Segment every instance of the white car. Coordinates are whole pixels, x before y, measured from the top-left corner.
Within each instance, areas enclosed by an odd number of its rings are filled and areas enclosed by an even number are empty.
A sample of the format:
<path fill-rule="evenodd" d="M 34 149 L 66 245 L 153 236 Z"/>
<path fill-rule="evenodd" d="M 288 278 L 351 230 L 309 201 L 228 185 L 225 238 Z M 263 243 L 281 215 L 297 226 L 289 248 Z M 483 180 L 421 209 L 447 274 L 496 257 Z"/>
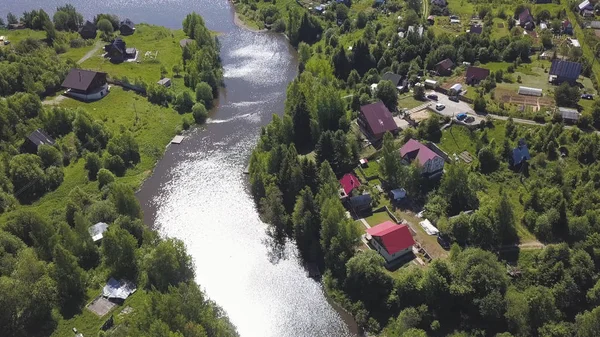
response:
<path fill-rule="evenodd" d="M 440 103 L 436 104 L 436 110 L 440 111 L 441 110 L 445 109 L 445 105 Z"/>

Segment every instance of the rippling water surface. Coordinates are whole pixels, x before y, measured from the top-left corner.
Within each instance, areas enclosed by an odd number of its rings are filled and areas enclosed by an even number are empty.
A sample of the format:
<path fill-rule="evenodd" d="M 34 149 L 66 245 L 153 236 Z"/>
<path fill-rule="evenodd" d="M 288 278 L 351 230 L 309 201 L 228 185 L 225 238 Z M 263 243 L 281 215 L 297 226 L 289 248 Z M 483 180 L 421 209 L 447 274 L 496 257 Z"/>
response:
<path fill-rule="evenodd" d="M 194 10 L 203 15 L 209 28 L 221 32 L 220 38 L 226 88 L 222 91 L 218 108 L 214 109 L 206 125 L 190 132 L 182 144 L 169 147 L 164 157 L 158 164 L 152 177 L 147 180 L 138 196 L 143 206 L 146 222 L 154 224 L 163 234 L 183 239 L 195 261 L 197 279 L 211 298 L 223 307 L 243 337 L 284 337 L 353 336 L 345 322 L 327 301 L 319 284 L 308 278 L 299 263 L 293 244 L 282 247 L 273 244 L 265 233 L 266 225 L 260 221 L 254 204 L 247 190 L 246 177 L 242 174 L 261 127 L 271 119 L 273 113 L 282 113 L 286 87 L 296 74 L 297 63 L 295 53 L 281 35 L 259 34 L 242 30 L 234 25 L 231 7 L 226 0 L 107 0 L 103 1 L 69 0 L 89 20 L 97 13 L 111 13 L 130 18 L 135 22 L 147 22 L 180 29 L 184 15 Z M 19 14 L 27 10 L 42 8 L 50 12 L 67 0 L 0 0 L 0 16 L 9 11 Z"/>

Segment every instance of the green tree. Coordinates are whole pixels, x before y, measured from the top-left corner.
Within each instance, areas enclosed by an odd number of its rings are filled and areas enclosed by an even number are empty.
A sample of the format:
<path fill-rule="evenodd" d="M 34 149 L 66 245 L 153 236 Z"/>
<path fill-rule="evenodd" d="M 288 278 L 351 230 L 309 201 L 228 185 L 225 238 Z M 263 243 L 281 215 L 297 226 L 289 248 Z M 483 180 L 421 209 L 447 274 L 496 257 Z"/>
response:
<path fill-rule="evenodd" d="M 479 150 L 478 155 L 478 159 L 480 163 L 480 168 L 481 172 L 485 174 L 493 172 L 497 170 L 500 164 L 498 159 L 492 148 L 489 146 L 485 146 Z"/>
<path fill-rule="evenodd" d="M 70 252 L 61 245 L 59 244 L 55 246 L 53 255 L 54 263 L 54 278 L 56 281 L 59 300 L 63 309 L 68 310 L 79 307 L 84 299 L 86 288 L 85 274 L 83 269 L 78 265 L 77 260 Z"/>
<path fill-rule="evenodd" d="M 86 160 L 84 168 L 88 171 L 88 179 L 93 181 L 97 178 L 99 170 L 102 168 L 102 164 L 99 156 L 95 153 L 91 152 L 86 155 Z"/>
<path fill-rule="evenodd" d="M 305 187 L 298 196 L 296 202 L 292 216 L 292 222 L 294 226 L 294 237 L 300 252 L 303 258 L 312 261 L 318 259 L 320 251 L 318 243 L 320 228 L 319 214 L 317 206 L 314 200 L 313 193 L 309 187 Z"/>
<path fill-rule="evenodd" d="M 180 77 L 180 73 L 182 72 L 182 65 L 178 63 L 176 64 L 174 64 L 172 68 L 172 72 L 174 73 L 174 77 Z M 212 90 L 212 88 L 210 89 Z M 211 92 L 212 95 L 212 91 Z"/>
<path fill-rule="evenodd" d="M 8 12 L 7 17 L 7 23 L 10 24 L 17 24 L 19 22 L 18 18 L 13 14 L 14 13 Z"/>
<path fill-rule="evenodd" d="M 192 109 L 192 112 L 194 119 L 196 123 L 201 124 L 205 122 L 208 117 L 208 113 L 206 108 L 205 107 L 202 103 L 195 103 Z"/>
<path fill-rule="evenodd" d="M 115 225 L 111 225 L 103 235 L 102 244 L 102 253 L 106 266 L 110 268 L 113 276 L 118 278 L 123 277 L 127 278 L 128 280 L 135 281 L 137 278 L 138 268 L 138 264 L 136 256 L 137 240 L 131 234 Z"/>
<path fill-rule="evenodd" d="M 260 204 L 261 214 L 264 221 L 273 227 L 275 232 L 278 236 L 282 236 L 282 234 L 291 232 L 289 226 L 289 217 L 285 211 L 283 204 L 283 200 L 282 193 L 276 185 L 272 184 L 266 188 L 266 196 L 260 200 Z"/>
<path fill-rule="evenodd" d="M 42 161 L 43 168 L 47 168 L 51 166 L 62 166 L 62 155 L 58 149 L 53 146 L 43 144 L 38 147 L 38 155 Z"/>
<path fill-rule="evenodd" d="M 42 168 L 42 161 L 40 157 L 32 154 L 20 154 L 11 158 L 8 167 L 8 175 L 14 188 L 15 196 L 21 201 L 30 201 L 41 195 L 46 190 L 45 185 L 45 174 Z"/>
<path fill-rule="evenodd" d="M 213 99 L 212 89 L 210 85 L 205 82 L 201 82 L 196 85 L 195 91 L 196 95 L 196 101 L 200 103 L 204 104 L 204 106 L 210 109 L 212 107 Z"/>
<path fill-rule="evenodd" d="M 580 89 L 576 86 L 571 86 L 569 83 L 565 82 L 555 89 L 554 95 L 556 104 L 557 106 L 576 107 L 578 102 L 580 98 Z"/>
<path fill-rule="evenodd" d="M 448 214 L 452 215 L 457 214 L 461 211 L 475 209 L 478 205 L 478 201 L 477 196 L 470 183 L 467 168 L 463 165 L 451 165 L 443 176 L 440 185 L 440 191 L 444 197 L 446 197 L 449 203 L 449 207 Z"/>
<path fill-rule="evenodd" d="M 149 281 L 149 285 L 156 287 L 159 291 L 166 291 L 169 286 L 177 286 L 179 283 L 192 281 L 194 277 L 194 268 L 191 256 L 186 253 L 185 246 L 182 241 L 175 239 L 167 239 L 160 242 L 145 259 L 145 268 L 147 271 Z"/>
<path fill-rule="evenodd" d="M 194 102 L 191 95 L 188 91 L 184 91 L 176 96 L 175 104 L 175 109 L 180 113 L 186 113 L 191 111 L 194 104 Z"/>
<path fill-rule="evenodd" d="M 384 267 L 385 261 L 381 255 L 375 251 L 370 250 L 353 256 L 346 264 L 346 271 L 345 288 L 351 298 L 356 301 L 360 301 L 364 303 L 367 310 L 371 311 L 379 308 L 381 303 L 386 301 L 392 290 L 393 280 L 385 271 Z"/>
<path fill-rule="evenodd" d="M 141 215 L 141 209 L 139 204 L 135 196 L 133 189 L 129 185 L 122 183 L 115 183 L 110 185 L 110 200 L 114 203 L 118 213 L 121 214 L 130 216 L 133 218 L 139 218 Z"/>
<path fill-rule="evenodd" d="M 424 86 L 419 85 L 413 87 L 413 97 L 418 100 L 424 100 L 425 98 L 425 90 Z"/>
<path fill-rule="evenodd" d="M 495 215 L 494 217 L 499 237 L 502 243 L 511 243 L 518 239 L 515 224 L 516 226 L 515 219 L 513 208 L 513 205 L 511 204 L 510 199 L 503 189 L 500 194 L 500 198 L 497 206 L 495 210 Z"/>
<path fill-rule="evenodd" d="M 576 337 L 591 337 L 600 335 L 600 307 L 597 307 L 590 311 L 586 311 L 578 315 L 577 315 L 575 324 L 577 333 Z"/>
<path fill-rule="evenodd" d="M 139 163 L 140 159 L 139 146 L 137 142 L 132 133 L 128 132 L 124 132 L 116 136 L 113 136 L 108 143 L 107 147 L 108 153 L 114 156 L 118 156 L 128 165 L 134 165 Z"/>
<path fill-rule="evenodd" d="M 400 153 L 396 146 L 395 147 L 393 136 L 388 132 L 384 133 L 381 156 L 380 172 L 385 182 L 391 189 L 401 187 L 406 177 L 406 171 L 401 162 Z"/>
<path fill-rule="evenodd" d="M 102 19 L 100 19 L 97 23 L 97 29 L 99 30 L 106 35 L 109 36 L 114 32 L 114 28 L 113 25 L 108 19 L 104 18 Z"/>
<path fill-rule="evenodd" d="M 54 17 L 56 17 L 57 13 L 61 12 L 66 14 L 66 20 L 63 25 L 64 25 L 65 30 L 76 31 L 83 23 L 83 16 L 77 12 L 74 6 L 70 4 L 65 5 L 57 8 Z M 56 23 L 56 18 L 55 21 Z"/>
<path fill-rule="evenodd" d="M 379 82 L 376 93 L 376 97 L 381 100 L 390 111 L 396 111 L 398 103 L 398 96 L 397 89 L 391 81 L 384 81 Z"/>

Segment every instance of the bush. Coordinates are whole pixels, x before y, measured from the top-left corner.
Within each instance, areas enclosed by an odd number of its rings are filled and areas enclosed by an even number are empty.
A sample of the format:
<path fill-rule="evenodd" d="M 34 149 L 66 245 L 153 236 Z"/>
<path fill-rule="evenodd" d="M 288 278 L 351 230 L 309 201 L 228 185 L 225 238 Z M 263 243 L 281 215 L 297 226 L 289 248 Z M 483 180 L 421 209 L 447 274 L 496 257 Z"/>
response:
<path fill-rule="evenodd" d="M 71 48 L 80 48 L 86 46 L 86 42 L 84 39 L 80 38 L 77 38 L 70 41 L 69 44 Z"/>
<path fill-rule="evenodd" d="M 102 168 L 98 171 L 97 175 L 97 179 L 99 184 L 100 189 L 105 186 L 115 181 L 115 177 L 112 172 L 104 168 Z"/>
<path fill-rule="evenodd" d="M 212 89 L 210 85 L 205 82 L 200 82 L 196 87 L 195 91 L 196 95 L 196 101 L 199 103 L 203 103 L 206 108 L 210 109 L 212 105 L 213 98 Z"/>
<path fill-rule="evenodd" d="M 175 109 L 180 113 L 184 113 L 189 112 L 191 111 L 194 104 L 194 102 L 192 98 L 190 93 L 187 91 L 185 91 L 177 95 L 175 103 Z"/>
<path fill-rule="evenodd" d="M 112 172 L 117 176 L 123 176 L 126 170 L 126 168 L 125 163 L 121 157 L 117 155 L 113 155 L 106 158 L 104 163 L 104 167 L 105 167 Z"/>
<path fill-rule="evenodd" d="M 43 167 L 47 168 L 51 166 L 61 166 L 62 162 L 62 155 L 59 150 L 54 147 L 49 145 L 43 144 L 38 147 L 38 156 L 41 158 Z"/>
<path fill-rule="evenodd" d="M 182 126 L 183 130 L 188 130 L 190 127 L 194 122 L 195 121 L 191 118 L 193 117 L 187 116 L 187 115 L 182 118 Z"/>
<path fill-rule="evenodd" d="M 98 172 L 102 167 L 101 162 L 99 156 L 95 153 L 88 153 L 86 157 L 85 168 L 88 172 L 88 180 L 92 180 L 96 179 Z"/>
<path fill-rule="evenodd" d="M 205 107 L 202 103 L 197 103 L 193 106 L 192 110 L 193 116 L 196 123 L 201 124 L 205 122 L 208 116 L 208 113 Z"/>
<path fill-rule="evenodd" d="M 281 19 L 277 19 L 273 24 L 271 28 L 271 30 L 278 33 L 283 32 L 286 30 L 286 26 L 285 22 Z"/>

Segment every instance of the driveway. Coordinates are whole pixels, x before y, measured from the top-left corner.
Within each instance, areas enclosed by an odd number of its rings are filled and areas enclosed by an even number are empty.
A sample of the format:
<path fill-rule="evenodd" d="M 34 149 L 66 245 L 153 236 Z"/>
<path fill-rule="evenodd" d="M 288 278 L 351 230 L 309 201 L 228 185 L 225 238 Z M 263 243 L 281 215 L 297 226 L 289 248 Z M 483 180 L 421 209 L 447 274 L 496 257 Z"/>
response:
<path fill-rule="evenodd" d="M 425 95 L 434 94 L 438 96 L 437 102 L 433 100 L 430 102 L 434 103 L 430 105 L 434 110 L 436 104 L 440 103 L 445 105 L 445 109 L 441 110 L 436 110 L 440 114 L 451 118 L 455 116 L 460 113 L 466 113 L 470 115 L 476 116 L 476 114 L 472 108 L 470 107 L 468 103 L 462 101 L 456 102 L 450 100 L 447 95 L 432 91 L 428 91 Z"/>

